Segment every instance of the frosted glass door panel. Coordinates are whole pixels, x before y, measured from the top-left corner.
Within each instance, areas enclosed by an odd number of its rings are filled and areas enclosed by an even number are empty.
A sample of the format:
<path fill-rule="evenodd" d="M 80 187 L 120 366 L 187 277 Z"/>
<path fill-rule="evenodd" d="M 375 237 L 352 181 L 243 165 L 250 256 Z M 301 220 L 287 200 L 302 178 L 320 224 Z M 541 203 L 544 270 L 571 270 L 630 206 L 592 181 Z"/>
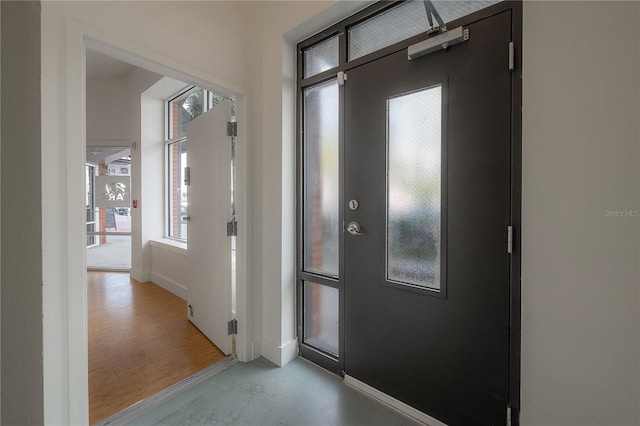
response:
<path fill-rule="evenodd" d="M 389 99 L 387 107 L 388 121 L 387 149 L 388 153 L 387 208 L 387 279 L 392 282 L 440 290 L 441 226 L 442 173 L 442 90 L 440 85 L 426 89 Z"/>
<path fill-rule="evenodd" d="M 304 219 L 304 270 L 330 276 L 338 276 L 339 238 L 339 165 L 338 134 L 338 83 L 335 80 L 304 90 Z"/>
<path fill-rule="evenodd" d="M 304 334 L 305 342 L 334 355 L 338 354 L 339 331 L 338 327 L 339 311 L 339 291 L 335 288 L 310 282 L 304 282 Z"/>

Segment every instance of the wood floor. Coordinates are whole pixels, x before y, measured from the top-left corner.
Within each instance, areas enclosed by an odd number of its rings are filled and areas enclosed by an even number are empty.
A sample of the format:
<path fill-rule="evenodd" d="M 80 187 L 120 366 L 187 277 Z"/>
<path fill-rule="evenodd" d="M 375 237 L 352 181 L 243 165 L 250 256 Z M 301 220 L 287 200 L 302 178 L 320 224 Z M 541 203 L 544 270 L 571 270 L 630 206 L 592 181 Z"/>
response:
<path fill-rule="evenodd" d="M 203 368 L 223 358 L 224 354 L 187 320 L 185 302 L 171 293 L 151 283 L 140 283 L 130 278 L 129 273 L 97 272 L 88 272 L 89 376 L 90 423 L 93 424 L 189 376 Z"/>

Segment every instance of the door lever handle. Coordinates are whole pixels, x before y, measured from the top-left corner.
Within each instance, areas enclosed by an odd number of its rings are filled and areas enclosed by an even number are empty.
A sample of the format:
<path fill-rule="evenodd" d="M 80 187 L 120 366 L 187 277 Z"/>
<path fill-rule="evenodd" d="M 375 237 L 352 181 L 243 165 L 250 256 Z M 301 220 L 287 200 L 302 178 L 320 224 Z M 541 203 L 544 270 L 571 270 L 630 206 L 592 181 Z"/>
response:
<path fill-rule="evenodd" d="M 348 224 L 346 229 L 351 235 L 356 236 L 362 235 L 364 234 L 361 229 L 359 224 L 357 222 L 353 221 Z"/>
<path fill-rule="evenodd" d="M 188 216 L 182 216 L 181 219 L 183 221 L 190 221 L 191 219 L 190 215 L 186 215 Z"/>

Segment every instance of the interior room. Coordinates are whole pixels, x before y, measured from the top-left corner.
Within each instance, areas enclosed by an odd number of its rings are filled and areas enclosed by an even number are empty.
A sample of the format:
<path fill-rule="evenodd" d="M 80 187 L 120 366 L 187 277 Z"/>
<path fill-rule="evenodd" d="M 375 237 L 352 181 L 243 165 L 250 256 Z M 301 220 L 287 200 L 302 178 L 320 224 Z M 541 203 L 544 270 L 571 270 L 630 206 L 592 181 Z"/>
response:
<path fill-rule="evenodd" d="M 87 246 L 86 250 L 89 340 L 88 350 L 90 423 L 94 424 L 198 372 L 231 353 L 223 340 L 217 340 L 194 312 L 200 309 L 195 299 L 206 296 L 198 292 L 193 273 L 200 271 L 193 254 L 188 256 L 187 243 L 208 255 L 217 249 L 201 239 L 215 240 L 218 236 L 206 235 L 198 221 L 190 228 L 189 216 L 203 216 L 201 204 L 194 206 L 192 201 L 200 186 L 187 184 L 185 171 L 194 167 L 197 157 L 208 157 L 198 146 L 190 126 L 192 121 L 227 100 L 235 110 L 235 103 L 221 95 L 178 80 L 166 77 L 92 50 L 86 49 L 86 194 Z M 235 237 L 223 235 L 222 242 L 224 255 L 215 256 L 228 264 L 227 273 L 231 279 L 231 317 L 235 310 Z M 130 276 L 132 258 L 141 256 L 141 247 L 150 246 L 151 270 L 144 279 L 134 271 L 135 278 Z M 132 200 L 130 195 L 145 192 L 144 207 L 153 212 L 142 219 L 144 223 L 137 221 L 138 197 Z M 141 235 L 143 230 L 149 241 L 133 245 L 134 235 Z M 200 180 L 220 181 L 210 176 L 202 177 L 198 170 L 194 170 L 194 177 Z M 139 143 L 128 136 L 136 133 L 136 129 L 143 129 Z M 208 170 L 225 169 L 216 166 L 216 162 L 209 160 L 205 165 Z M 208 261 L 215 271 L 205 271 L 208 277 L 221 267 Z M 234 208 L 232 183 L 228 203 Z M 224 204 L 220 197 L 209 194 L 220 205 Z M 197 233 L 188 240 L 189 228 Z M 215 305 L 209 304 L 202 308 L 215 309 Z M 229 155 L 233 169 L 235 159 Z"/>
<path fill-rule="evenodd" d="M 88 237 L 130 237 L 130 265 L 120 265 L 137 283 L 149 283 L 185 301 L 184 317 L 217 340 L 224 355 L 234 353 L 237 362 L 218 376 L 234 384 L 239 370 L 255 377 L 278 373 L 315 378 L 364 398 L 355 404 L 350 393 L 331 405 L 385 406 L 408 422 L 459 424 L 481 418 L 476 403 L 457 407 L 434 393 L 430 402 L 405 383 L 409 373 L 422 387 L 437 383 L 445 396 L 457 390 L 467 397 L 479 386 L 499 384 L 500 423 L 529 425 L 640 425 L 640 214 L 640 3 L 611 1 L 529 1 L 491 4 L 474 12 L 479 19 L 453 18 L 446 32 L 442 2 L 419 2 L 420 12 L 432 17 L 428 30 L 359 56 L 346 54 L 358 26 L 403 4 L 327 1 L 0 2 L 1 105 L 0 306 L 0 423 L 5 424 L 89 424 Z M 392 111 L 415 97 L 432 99 L 442 124 L 441 140 L 467 140 L 469 151 L 444 144 L 440 186 L 447 202 L 438 207 L 447 239 L 430 228 L 427 249 L 440 274 L 427 267 L 425 284 L 407 284 L 387 265 L 395 252 L 349 254 L 352 247 L 373 248 L 374 227 L 360 215 L 368 211 L 384 230 L 393 218 L 384 208 L 394 171 L 392 150 L 348 149 L 351 139 L 365 142 L 376 132 L 391 145 Z M 206 211 L 220 221 L 215 238 L 199 232 L 203 241 L 225 241 L 220 247 L 191 251 L 179 242 L 166 242 L 166 159 L 165 110 L 167 98 L 184 93 L 170 81 L 183 82 L 223 96 L 236 106 L 215 107 L 188 126 L 195 138 L 219 132 L 224 140 L 235 138 L 234 210 Z M 468 257 L 481 263 L 457 268 L 456 262 L 499 224 L 495 246 L 507 263 L 502 293 L 484 292 L 470 285 L 465 295 L 501 301 L 502 320 L 506 319 L 500 356 L 492 356 L 493 346 L 475 341 L 499 315 L 473 310 L 429 324 L 429 316 L 394 315 L 373 319 L 371 329 L 333 328 L 336 347 L 304 316 L 319 293 L 339 294 L 335 310 L 350 324 L 366 324 L 371 307 L 397 299 L 382 295 L 401 293 L 404 301 L 429 300 L 430 313 L 459 299 L 459 282 L 480 283 L 490 274 L 480 260 L 499 252 L 492 244 Z M 327 262 L 329 251 L 309 258 L 304 219 L 312 176 L 306 175 L 313 101 L 329 95 L 340 114 L 331 128 L 340 144 L 319 151 L 324 162 L 336 148 L 343 162 L 360 166 L 350 179 L 346 166 L 338 184 L 341 205 L 334 230 L 345 252 L 335 265 Z M 130 176 L 131 207 L 95 207 L 96 217 L 87 217 L 87 158 L 92 148 L 126 148 L 111 153 L 121 175 Z M 493 381 L 492 364 L 442 364 L 440 371 L 419 367 L 411 349 L 423 331 L 423 346 L 437 341 L 432 359 L 471 359 L 470 354 L 503 362 L 501 381 Z M 224 155 L 191 156 L 193 189 L 197 195 L 200 170 L 219 171 L 221 197 L 231 191 L 231 143 Z M 132 65 L 125 73 L 90 77 L 90 51 Z M 340 53 L 332 66 L 308 72 L 306 55 L 319 45 Z M 211 288 L 191 285 L 190 273 L 223 273 L 220 297 L 211 298 Z M 463 129 L 480 129 L 487 142 L 505 136 L 509 151 L 483 151 Z M 350 195 L 358 178 L 379 183 L 380 209 L 370 209 L 369 192 Z M 390 283 L 373 291 L 343 283 L 343 272 L 364 284 L 370 273 L 383 273 Z M 466 88 L 486 101 L 474 110 L 458 110 L 454 95 Z M 499 159 L 506 181 L 483 181 L 474 171 Z M 478 197 L 500 193 L 506 209 L 497 220 Z M 464 196 L 455 196 L 456 180 L 462 177 L 477 186 Z M 371 120 L 362 112 L 377 105 L 386 119 Z M 118 228 L 129 235 L 109 235 L 107 208 Z M 359 288 L 363 303 L 351 305 L 349 288 Z M 198 205 L 184 216 L 177 203 L 178 218 L 191 215 L 190 228 L 197 222 Z M 223 159 L 214 167 L 198 167 L 197 160 Z M 503 114 L 506 126 L 488 124 L 493 114 Z M 370 344 L 381 329 L 385 331 L 374 355 Z M 331 424 L 355 424 L 356 417 L 327 420 Z M 406 71 L 423 69 L 416 87 Z M 219 302 L 222 310 L 203 308 L 202 300 Z M 475 45 L 483 47 L 482 54 L 460 56 Z M 446 127 L 458 117 L 468 117 L 466 125 Z M 433 58 L 443 59 L 436 67 L 423 65 Z M 382 91 L 395 84 L 401 86 L 398 93 Z M 300 368 L 321 365 L 318 374 Z M 145 421 L 160 421 L 167 411 Z"/>

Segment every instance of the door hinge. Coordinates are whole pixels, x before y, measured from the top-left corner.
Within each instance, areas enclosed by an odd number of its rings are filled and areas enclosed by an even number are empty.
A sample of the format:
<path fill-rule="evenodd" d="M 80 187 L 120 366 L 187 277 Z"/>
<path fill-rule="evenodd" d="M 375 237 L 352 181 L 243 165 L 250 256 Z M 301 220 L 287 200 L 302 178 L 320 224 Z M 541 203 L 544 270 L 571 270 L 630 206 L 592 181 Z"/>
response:
<path fill-rule="evenodd" d="M 507 411 L 506 426 L 511 426 L 511 406 L 509 405 L 507 405 Z"/>
<path fill-rule="evenodd" d="M 508 226 L 507 231 L 507 252 L 510 254 L 514 253 L 513 252 L 513 226 Z"/>
<path fill-rule="evenodd" d="M 347 74 L 343 71 L 339 71 L 337 74 L 337 81 L 339 86 L 340 86 L 344 85 L 347 80 Z"/>
<path fill-rule="evenodd" d="M 236 137 L 237 135 L 237 122 L 227 122 L 227 136 Z"/>
<path fill-rule="evenodd" d="M 515 64 L 515 59 L 514 44 L 511 40 L 508 47 L 509 53 L 508 69 L 510 70 L 514 70 Z"/>
<path fill-rule="evenodd" d="M 233 320 L 228 321 L 228 335 L 238 334 L 237 333 L 237 320 L 235 319 L 231 319 Z"/>
<path fill-rule="evenodd" d="M 184 184 L 187 186 L 191 185 L 190 184 L 190 167 L 185 167 L 184 170 Z"/>
<path fill-rule="evenodd" d="M 227 236 L 237 236 L 237 221 L 233 220 L 229 222 L 227 222 Z"/>

